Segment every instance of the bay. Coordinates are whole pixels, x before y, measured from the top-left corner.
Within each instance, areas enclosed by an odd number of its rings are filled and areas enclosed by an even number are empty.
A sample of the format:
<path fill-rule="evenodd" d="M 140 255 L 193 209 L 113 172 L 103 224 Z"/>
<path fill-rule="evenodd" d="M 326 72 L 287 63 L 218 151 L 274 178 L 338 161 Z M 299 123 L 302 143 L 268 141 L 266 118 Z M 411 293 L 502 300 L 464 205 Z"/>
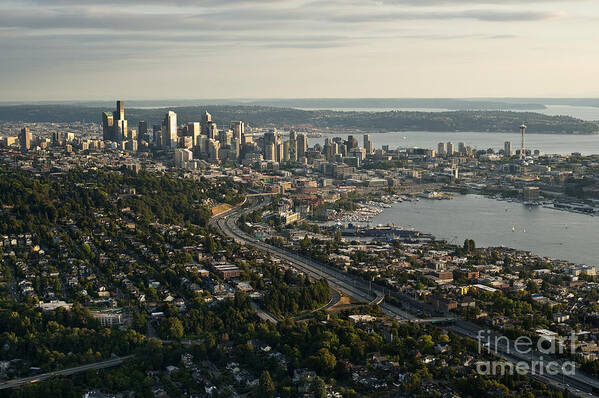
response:
<path fill-rule="evenodd" d="M 386 209 L 372 220 L 371 224 L 383 224 L 392 223 L 399 226 L 411 227 L 419 231 L 432 234 L 439 239 L 443 239 L 456 244 L 462 244 L 465 239 L 474 239 L 478 247 L 493 247 L 502 246 L 529 251 L 541 256 L 565 260 L 577 263 L 599 266 L 599 246 L 597 240 L 599 229 L 599 217 L 563 211 L 542 207 L 528 207 L 516 202 L 500 201 L 479 195 L 462 195 L 450 200 L 425 200 L 397 203 Z"/>

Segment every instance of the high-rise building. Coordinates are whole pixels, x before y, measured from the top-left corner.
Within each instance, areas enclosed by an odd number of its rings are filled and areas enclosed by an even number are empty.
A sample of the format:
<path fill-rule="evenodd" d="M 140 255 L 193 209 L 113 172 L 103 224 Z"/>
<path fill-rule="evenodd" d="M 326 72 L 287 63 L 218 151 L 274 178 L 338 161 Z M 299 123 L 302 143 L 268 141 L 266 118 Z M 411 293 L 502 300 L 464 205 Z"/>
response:
<path fill-rule="evenodd" d="M 148 137 L 148 133 L 147 122 L 141 119 L 138 123 L 138 135 L 137 137 L 140 142 L 142 140 L 149 141 Z"/>
<path fill-rule="evenodd" d="M 118 100 L 117 103 L 117 107 L 116 112 L 115 119 L 120 120 L 124 120 L 125 118 L 125 112 L 124 101 L 120 100 Z"/>
<path fill-rule="evenodd" d="M 504 153 L 505 157 L 510 157 L 513 155 L 512 146 L 510 141 L 506 141 L 504 144 Z"/>
<path fill-rule="evenodd" d="M 462 155 L 465 155 L 467 153 L 466 146 L 464 142 L 460 142 L 458 145 L 458 153 Z"/>
<path fill-rule="evenodd" d="M 213 128 L 214 130 L 211 114 L 206 111 L 202 117 L 201 124 L 201 133 L 211 139 L 215 138 Z"/>
<path fill-rule="evenodd" d="M 210 122 L 207 126 L 207 136 L 211 139 L 217 139 L 219 135 L 219 131 L 216 123 L 214 122 Z"/>
<path fill-rule="evenodd" d="M 358 146 L 358 142 L 352 135 L 348 136 L 346 144 L 348 154 L 353 148 L 359 147 Z"/>
<path fill-rule="evenodd" d="M 217 140 L 213 139 L 209 139 L 208 142 L 208 149 L 209 159 L 212 161 L 217 162 L 219 159 L 220 144 Z"/>
<path fill-rule="evenodd" d="M 279 142 L 279 138 L 278 134 L 275 129 L 271 131 L 267 132 L 263 135 L 264 157 L 265 160 L 270 160 L 275 161 L 279 160 L 277 154 L 278 153 L 277 146 Z"/>
<path fill-rule="evenodd" d="M 233 137 L 233 131 L 231 130 L 221 130 L 218 135 L 218 139 L 222 147 L 223 146 L 229 146 Z"/>
<path fill-rule="evenodd" d="M 103 134 L 103 139 L 104 141 L 108 141 L 113 140 L 114 126 L 114 118 L 113 113 L 109 112 L 103 112 L 102 116 Z"/>
<path fill-rule="evenodd" d="M 162 126 L 162 147 L 166 148 L 175 149 L 177 146 L 178 139 L 177 132 L 177 114 L 173 111 L 169 111 L 165 116 Z"/>
<path fill-rule="evenodd" d="M 153 145 L 156 147 L 162 147 L 162 135 L 161 130 L 162 132 L 162 126 L 160 125 L 153 125 Z"/>
<path fill-rule="evenodd" d="M 128 130 L 127 124 L 127 120 L 123 119 L 120 119 L 115 121 L 113 137 L 114 142 L 115 141 L 120 142 L 126 139 Z"/>
<path fill-rule="evenodd" d="M 446 153 L 448 156 L 452 156 L 454 153 L 455 152 L 454 145 L 452 142 L 448 142 L 446 148 Z"/>
<path fill-rule="evenodd" d="M 373 152 L 373 145 L 369 134 L 365 134 L 363 137 L 364 143 L 364 147 L 366 151 L 366 154 L 372 154 Z"/>
<path fill-rule="evenodd" d="M 231 142 L 231 155 L 234 159 L 236 162 L 239 158 L 241 153 L 240 149 L 241 149 L 240 145 L 241 143 L 240 141 L 236 139 L 232 139 Z"/>
<path fill-rule="evenodd" d="M 287 140 L 286 142 L 285 140 L 282 146 L 283 150 L 281 161 L 285 162 L 289 162 L 290 160 L 291 144 L 291 140 Z"/>
<path fill-rule="evenodd" d="M 201 134 L 196 137 L 195 143 L 194 141 L 194 146 L 198 148 L 199 152 L 205 155 L 206 154 L 208 153 L 208 141 L 209 139 L 204 135 Z"/>
<path fill-rule="evenodd" d="M 241 138 L 245 133 L 245 127 L 244 122 L 240 121 L 235 121 L 231 122 L 230 127 L 233 133 L 233 138 L 241 142 Z"/>
<path fill-rule="evenodd" d="M 444 142 L 440 142 L 439 144 L 438 142 L 438 146 L 437 153 L 440 157 L 441 156 L 446 154 L 446 144 Z"/>
<path fill-rule="evenodd" d="M 265 143 L 264 148 L 264 160 L 269 161 L 276 161 L 276 144 L 272 143 Z"/>
<path fill-rule="evenodd" d="M 201 134 L 201 130 L 200 123 L 198 122 L 193 122 L 188 124 L 187 129 L 187 135 L 192 137 L 193 144 L 194 146 L 198 146 L 198 138 Z"/>
<path fill-rule="evenodd" d="M 52 141 L 53 145 L 58 146 L 62 146 L 64 142 L 63 135 L 63 133 L 58 131 L 57 131 L 53 133 L 52 137 Z"/>
<path fill-rule="evenodd" d="M 187 167 L 188 163 L 192 161 L 193 159 L 193 154 L 191 150 L 184 148 L 177 148 L 179 149 L 175 149 L 174 156 L 175 163 L 177 167 Z"/>
<path fill-rule="evenodd" d="M 107 112 L 102 113 L 103 140 L 110 141 L 120 142 L 128 137 L 127 121 L 125 118 L 125 114 L 124 101 L 118 100 L 116 106 L 116 110 L 111 113 Z"/>
<path fill-rule="evenodd" d="M 307 137 L 305 134 L 298 134 L 297 137 L 297 152 L 298 160 L 302 157 L 306 157 L 306 152 L 308 148 L 308 144 Z"/>
<path fill-rule="evenodd" d="M 19 136 L 20 145 L 22 150 L 26 151 L 31 149 L 31 145 L 32 135 L 29 128 L 25 127 L 21 129 L 21 132 Z"/>
<path fill-rule="evenodd" d="M 293 130 L 290 135 L 290 138 L 288 142 L 289 148 L 289 161 L 295 162 L 298 160 L 297 151 L 297 136 Z"/>

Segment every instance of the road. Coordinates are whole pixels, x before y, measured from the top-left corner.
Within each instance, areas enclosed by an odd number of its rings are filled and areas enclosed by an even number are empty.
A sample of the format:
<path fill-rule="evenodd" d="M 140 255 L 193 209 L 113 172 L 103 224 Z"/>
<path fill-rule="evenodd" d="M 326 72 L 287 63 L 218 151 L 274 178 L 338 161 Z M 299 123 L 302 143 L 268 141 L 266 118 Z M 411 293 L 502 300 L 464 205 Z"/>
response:
<path fill-rule="evenodd" d="M 66 376 L 90 370 L 95 370 L 118 366 L 128 359 L 134 356 L 132 355 L 116 358 L 105 361 L 88 364 L 75 367 L 51 372 L 19 379 L 15 379 L 0 383 L 0 390 L 19 387 L 28 384 L 38 382 L 49 379 L 49 378 L 59 376 Z"/>
<path fill-rule="evenodd" d="M 300 255 L 265 243 L 255 239 L 239 229 L 236 222 L 242 213 L 252 211 L 265 204 L 262 198 L 243 212 L 238 208 L 233 209 L 229 212 L 213 219 L 212 223 L 225 235 L 230 237 L 239 243 L 268 253 L 284 261 L 291 266 L 313 278 L 318 279 L 323 278 L 327 280 L 329 284 L 340 292 L 354 299 L 365 302 L 370 302 L 383 295 L 381 291 L 376 291 L 369 283 L 358 277 L 344 273 L 333 268 L 316 262 Z M 532 375 L 537 379 L 561 389 L 567 389 L 581 396 L 594 397 L 592 390 L 599 391 L 599 380 L 584 374 L 577 369 L 574 375 L 568 375 L 561 372 L 556 375 Z M 513 341 L 508 340 L 507 344 L 492 345 L 498 356 L 513 364 L 523 361 L 538 361 L 543 357 L 538 351 L 525 356 L 516 354 Z M 428 319 L 419 319 L 414 315 L 383 301 L 380 305 L 383 312 L 401 321 L 406 321 L 423 323 L 431 320 Z M 467 321 L 459 319 L 450 328 L 457 334 L 470 337 L 476 339 L 482 327 Z M 559 358 L 551 359 L 562 363 Z"/>
<path fill-rule="evenodd" d="M 215 217 L 212 222 L 222 233 L 232 238 L 237 242 L 269 253 L 284 261 L 289 265 L 314 279 L 326 279 L 330 286 L 351 298 L 360 301 L 369 302 L 382 295 L 382 291 L 375 291 L 362 279 L 342 272 L 321 264 L 292 252 L 266 244 L 251 237 L 239 229 L 236 223 L 241 213 L 237 210 Z M 416 319 L 415 316 L 392 305 L 382 302 L 381 309 L 388 315 L 405 320 Z M 250 212 L 263 205 L 262 200 L 242 212 Z"/>

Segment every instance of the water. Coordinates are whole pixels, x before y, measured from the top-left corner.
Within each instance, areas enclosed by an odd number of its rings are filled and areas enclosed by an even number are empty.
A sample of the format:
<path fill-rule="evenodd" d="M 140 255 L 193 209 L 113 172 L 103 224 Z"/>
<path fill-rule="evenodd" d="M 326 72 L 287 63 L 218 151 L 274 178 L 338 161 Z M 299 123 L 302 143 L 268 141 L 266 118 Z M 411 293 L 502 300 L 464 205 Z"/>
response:
<path fill-rule="evenodd" d="M 569 116 L 587 121 L 599 121 L 599 107 L 563 105 L 545 105 L 547 109 L 538 109 L 527 111 L 528 112 L 540 113 L 552 116 Z M 442 108 L 326 108 L 329 110 L 347 112 L 383 112 L 396 111 L 419 112 L 450 112 L 455 110 Z M 297 108 L 304 110 L 319 110 L 322 108 Z M 475 111 L 480 109 L 470 109 Z"/>
<path fill-rule="evenodd" d="M 450 200 L 422 200 L 415 202 L 404 202 L 395 204 L 373 219 L 372 224 L 384 224 L 391 223 L 402 226 L 411 227 L 419 231 L 432 234 L 439 239 L 444 239 L 452 243 L 462 244 L 465 239 L 474 239 L 478 247 L 491 247 L 502 246 L 529 251 L 542 256 L 566 260 L 577 263 L 599 266 L 599 248 L 596 241 L 599 224 L 599 217 L 550 209 L 542 207 L 526 207 L 520 203 L 500 201 L 477 195 L 463 195 Z"/>
<path fill-rule="evenodd" d="M 538 113 L 542 113 L 547 115 L 556 116 L 562 115 L 569 116 L 581 119 L 587 121 L 599 121 L 599 107 L 581 106 L 559 105 L 546 105 L 546 109 L 537 111 Z"/>
<path fill-rule="evenodd" d="M 453 142 L 456 147 L 458 143 L 462 142 L 477 149 L 485 149 L 492 148 L 496 150 L 503 149 L 505 141 L 510 141 L 514 150 L 519 149 L 521 137 L 519 133 L 458 132 L 391 132 L 387 133 L 370 133 L 375 149 L 387 144 L 392 149 L 414 147 L 436 149 L 439 142 Z M 526 134 L 526 148 L 532 150 L 539 149 L 542 153 L 557 154 L 570 154 L 574 152 L 579 152 L 587 155 L 594 154 L 599 154 L 599 135 L 538 134 Z M 309 145 L 312 146 L 317 143 L 323 145 L 326 135 L 316 138 L 309 138 Z M 363 134 L 353 134 L 361 146 L 363 145 Z M 348 134 L 335 134 L 327 137 L 337 136 L 347 138 Z"/>

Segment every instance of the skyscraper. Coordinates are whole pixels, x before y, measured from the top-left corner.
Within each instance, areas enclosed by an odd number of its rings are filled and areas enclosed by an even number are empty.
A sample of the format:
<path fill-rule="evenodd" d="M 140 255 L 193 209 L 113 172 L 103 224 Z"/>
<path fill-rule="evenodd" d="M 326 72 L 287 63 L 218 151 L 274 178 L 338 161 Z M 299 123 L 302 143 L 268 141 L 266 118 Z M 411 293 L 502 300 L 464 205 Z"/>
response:
<path fill-rule="evenodd" d="M 127 136 L 128 127 L 127 126 L 127 120 L 123 119 L 120 119 L 115 121 L 113 137 L 113 140 L 119 142 L 123 141 Z"/>
<path fill-rule="evenodd" d="M 298 134 L 297 137 L 297 154 L 298 160 L 302 157 L 306 157 L 306 152 L 308 148 L 308 144 L 307 137 L 305 134 Z"/>
<path fill-rule="evenodd" d="M 177 143 L 178 139 L 177 134 L 177 115 L 174 111 L 169 111 L 166 115 L 162 125 L 162 147 L 167 148 L 173 149 L 177 147 Z"/>
<path fill-rule="evenodd" d="M 201 133 L 209 138 L 215 138 L 213 132 L 211 132 L 213 123 L 211 114 L 206 111 L 202 117 L 201 124 Z"/>
<path fill-rule="evenodd" d="M 273 160 L 273 161 L 277 160 L 276 156 L 277 150 L 277 145 L 279 140 L 278 133 L 274 130 L 265 133 L 263 137 L 264 155 L 264 160 Z M 272 150 L 271 148 L 272 145 Z"/>
<path fill-rule="evenodd" d="M 138 123 L 138 141 L 144 140 L 148 142 L 149 140 L 147 136 L 148 134 L 147 122 L 141 119 Z"/>
<path fill-rule="evenodd" d="M 455 152 L 454 145 L 452 142 L 448 142 L 446 146 L 446 153 L 448 156 L 452 156 L 454 153 Z"/>
<path fill-rule="evenodd" d="M 102 116 L 103 134 L 103 140 L 105 141 L 109 141 L 113 139 L 114 127 L 114 118 L 113 113 L 109 112 L 103 112 Z"/>
<path fill-rule="evenodd" d="M 438 146 L 437 153 L 440 157 L 441 156 L 446 154 L 446 144 L 442 142 L 440 142 L 439 144 L 438 142 Z"/>
<path fill-rule="evenodd" d="M 21 132 L 19 136 L 20 145 L 22 150 L 25 151 L 30 150 L 31 146 L 31 142 L 32 136 L 29 127 L 25 127 L 21 129 Z"/>
<path fill-rule="evenodd" d="M 348 136 L 346 143 L 347 153 L 348 153 L 354 148 L 358 147 L 358 142 L 352 135 Z"/>
<path fill-rule="evenodd" d="M 187 135 L 192 137 L 194 146 L 198 146 L 198 137 L 200 136 L 201 132 L 200 123 L 198 122 L 193 122 L 188 124 L 187 129 Z"/>
<path fill-rule="evenodd" d="M 269 143 L 264 145 L 264 160 L 269 161 L 276 161 L 276 144 L 272 143 Z"/>
<path fill-rule="evenodd" d="M 363 137 L 364 143 L 364 147 L 366 151 L 366 154 L 372 154 L 373 152 L 373 147 L 371 139 L 369 134 L 365 134 Z"/>
<path fill-rule="evenodd" d="M 103 136 L 103 140 L 108 140 L 118 142 L 122 141 L 127 138 L 128 134 L 127 123 L 125 116 L 124 101 L 118 100 L 116 106 L 116 110 L 112 112 L 103 112 L 102 116 Z"/>
<path fill-rule="evenodd" d="M 240 121 L 235 121 L 231 122 L 230 127 L 233 132 L 233 138 L 241 142 L 241 138 L 243 134 L 244 135 L 245 131 L 245 127 L 244 122 Z"/>
<path fill-rule="evenodd" d="M 220 142 L 221 146 L 229 146 L 233 137 L 233 131 L 231 130 L 223 130 L 219 132 L 218 137 L 218 141 Z"/>
<path fill-rule="evenodd" d="M 162 126 L 160 125 L 153 125 L 153 145 L 156 147 L 161 147 L 162 145 L 162 135 L 161 130 L 162 132 Z"/>
<path fill-rule="evenodd" d="M 289 148 L 289 160 L 295 163 L 298 159 L 297 152 L 297 134 L 293 131 L 291 131 L 290 136 L 290 138 L 288 142 Z"/>
<path fill-rule="evenodd" d="M 207 131 L 207 137 L 211 139 L 217 139 L 219 134 L 219 131 L 215 122 L 210 122 L 206 125 Z"/>
<path fill-rule="evenodd" d="M 208 150 L 209 158 L 210 160 L 215 162 L 219 160 L 220 143 L 217 140 L 213 139 L 209 139 L 208 142 Z"/>
<path fill-rule="evenodd" d="M 506 157 L 510 157 L 513 155 L 512 146 L 510 141 L 506 141 L 504 144 L 504 154 Z"/>
<path fill-rule="evenodd" d="M 124 106 L 124 101 L 121 100 L 117 100 L 117 106 L 115 118 L 118 120 L 124 120 L 125 109 Z"/>

